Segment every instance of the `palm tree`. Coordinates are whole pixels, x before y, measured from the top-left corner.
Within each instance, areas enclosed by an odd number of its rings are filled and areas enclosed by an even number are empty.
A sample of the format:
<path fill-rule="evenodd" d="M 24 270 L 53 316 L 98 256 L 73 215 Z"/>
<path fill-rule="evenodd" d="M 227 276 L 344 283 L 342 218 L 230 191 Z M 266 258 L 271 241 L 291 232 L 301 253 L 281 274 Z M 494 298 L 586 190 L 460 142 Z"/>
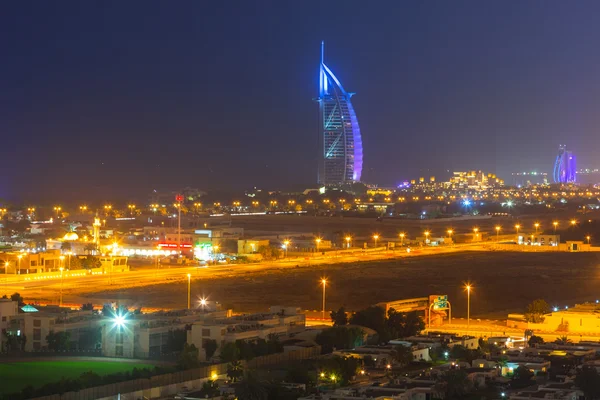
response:
<path fill-rule="evenodd" d="M 235 394 L 238 400 L 268 400 L 268 392 L 266 388 L 256 380 L 251 377 L 249 377 L 238 384 L 235 389 Z"/>
<path fill-rule="evenodd" d="M 235 382 L 241 378 L 243 374 L 243 366 L 241 362 L 236 360 L 229 363 L 227 367 L 227 376 L 232 380 L 230 381 Z"/>
<path fill-rule="evenodd" d="M 555 341 L 556 344 L 563 345 L 567 345 L 572 343 L 572 340 L 570 339 L 565 335 L 565 336 L 558 337 Z"/>
<path fill-rule="evenodd" d="M 500 368 L 504 368 L 508 366 L 508 360 L 505 358 L 500 358 L 497 362 L 497 363 Z"/>

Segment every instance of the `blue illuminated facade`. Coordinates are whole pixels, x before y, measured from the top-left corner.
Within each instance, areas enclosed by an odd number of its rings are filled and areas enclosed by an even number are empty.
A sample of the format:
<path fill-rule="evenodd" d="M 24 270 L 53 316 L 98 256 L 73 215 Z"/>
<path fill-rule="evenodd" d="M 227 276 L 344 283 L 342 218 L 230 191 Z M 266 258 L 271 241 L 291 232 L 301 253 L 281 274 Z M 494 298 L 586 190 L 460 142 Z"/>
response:
<path fill-rule="evenodd" d="M 324 45 L 322 41 L 319 83 L 319 96 L 317 100 L 319 104 L 319 156 L 318 183 L 326 185 L 335 185 L 360 181 L 362 172 L 363 156 L 362 141 L 358 121 L 350 99 L 354 93 L 346 92 L 338 79 L 324 63 Z"/>
<path fill-rule="evenodd" d="M 553 178 L 555 183 L 572 183 L 576 182 L 576 158 L 571 151 L 567 151 L 566 146 L 564 145 L 560 145 L 558 154 L 555 161 L 553 173 Z"/>

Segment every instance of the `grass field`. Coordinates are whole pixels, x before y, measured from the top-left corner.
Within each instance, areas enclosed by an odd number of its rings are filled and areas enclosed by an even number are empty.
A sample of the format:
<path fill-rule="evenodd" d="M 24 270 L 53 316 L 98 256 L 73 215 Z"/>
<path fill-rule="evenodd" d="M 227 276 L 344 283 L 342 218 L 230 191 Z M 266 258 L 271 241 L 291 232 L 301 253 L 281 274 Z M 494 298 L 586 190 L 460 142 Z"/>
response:
<path fill-rule="evenodd" d="M 0 395 L 17 392 L 29 385 L 36 387 L 40 387 L 47 383 L 58 381 L 63 377 L 68 378 L 75 378 L 87 371 L 92 371 L 100 375 L 106 375 L 114 373 L 130 371 L 134 368 L 146 368 L 153 369 L 154 365 L 150 364 L 122 362 L 114 361 L 36 361 L 29 362 L 0 363 Z"/>

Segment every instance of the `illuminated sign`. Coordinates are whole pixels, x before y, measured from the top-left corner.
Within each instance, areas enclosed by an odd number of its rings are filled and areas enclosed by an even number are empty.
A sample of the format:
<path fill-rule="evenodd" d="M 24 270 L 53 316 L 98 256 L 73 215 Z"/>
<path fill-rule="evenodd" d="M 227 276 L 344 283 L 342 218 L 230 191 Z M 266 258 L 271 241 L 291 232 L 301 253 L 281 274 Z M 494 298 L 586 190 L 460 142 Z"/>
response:
<path fill-rule="evenodd" d="M 159 243 L 158 246 L 162 248 L 176 248 L 179 246 L 175 243 Z M 191 244 L 187 243 L 182 243 L 181 246 L 183 248 L 191 248 L 192 246 Z"/>
<path fill-rule="evenodd" d="M 433 303 L 433 309 L 447 309 L 448 307 L 448 296 L 446 295 L 438 295 L 436 296 L 431 296 L 429 301 Z"/>

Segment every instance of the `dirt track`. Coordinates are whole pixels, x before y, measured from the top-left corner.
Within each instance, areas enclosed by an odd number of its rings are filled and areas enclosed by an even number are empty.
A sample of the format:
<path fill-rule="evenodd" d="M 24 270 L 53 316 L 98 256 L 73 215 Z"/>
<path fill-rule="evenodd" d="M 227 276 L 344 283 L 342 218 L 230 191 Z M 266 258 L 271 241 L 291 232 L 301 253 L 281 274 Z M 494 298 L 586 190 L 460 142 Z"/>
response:
<path fill-rule="evenodd" d="M 390 261 L 332 265 L 252 272 L 239 275 L 234 272 L 213 278 L 205 278 L 192 281 L 192 296 L 207 296 L 239 311 L 253 311 L 264 310 L 270 305 L 291 305 L 309 309 L 321 309 L 320 277 L 326 276 L 330 283 L 327 289 L 327 308 L 332 309 L 344 305 L 352 311 L 382 301 L 438 294 L 448 294 L 456 317 L 466 314 L 466 297 L 462 289 L 463 282 L 469 281 L 473 283 L 471 311 L 473 317 L 506 317 L 507 312 L 519 312 L 533 299 L 544 298 L 553 306 L 572 305 L 576 302 L 593 301 L 600 296 L 600 253 L 519 253 L 497 252 L 465 252 L 445 255 L 416 257 Z M 185 282 L 181 282 L 116 291 L 95 293 L 87 295 L 95 301 L 119 300 L 126 304 L 150 307 L 185 307 L 187 292 Z"/>

